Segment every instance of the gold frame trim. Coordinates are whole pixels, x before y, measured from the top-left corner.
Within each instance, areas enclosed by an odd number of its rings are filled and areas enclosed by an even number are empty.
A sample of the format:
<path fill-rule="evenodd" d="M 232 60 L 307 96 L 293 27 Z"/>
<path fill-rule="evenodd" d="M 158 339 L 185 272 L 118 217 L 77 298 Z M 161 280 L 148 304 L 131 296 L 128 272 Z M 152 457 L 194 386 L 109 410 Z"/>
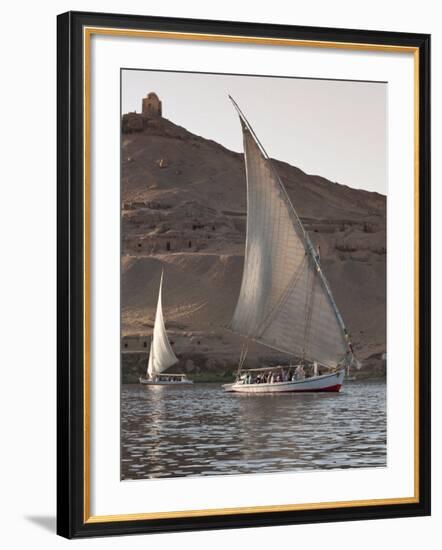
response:
<path fill-rule="evenodd" d="M 103 27 L 83 27 L 84 93 L 84 167 L 84 275 L 84 407 L 83 411 L 84 427 L 84 523 L 91 524 L 96 523 L 160 519 L 170 519 L 203 517 L 221 515 L 344 508 L 358 506 L 377 506 L 399 504 L 410 504 L 419 502 L 419 300 L 419 128 L 419 49 L 415 47 L 373 44 L 271 38 L 267 37 L 248 37 L 232 35 L 123 29 L 118 29 Z M 90 161 L 90 48 L 92 35 L 120 36 L 129 37 L 240 43 L 293 47 L 325 48 L 396 53 L 412 53 L 414 64 L 414 496 L 408 497 L 313 503 L 177 511 L 95 516 L 91 515 L 90 504 L 91 493 L 90 488 L 90 388 Z"/>

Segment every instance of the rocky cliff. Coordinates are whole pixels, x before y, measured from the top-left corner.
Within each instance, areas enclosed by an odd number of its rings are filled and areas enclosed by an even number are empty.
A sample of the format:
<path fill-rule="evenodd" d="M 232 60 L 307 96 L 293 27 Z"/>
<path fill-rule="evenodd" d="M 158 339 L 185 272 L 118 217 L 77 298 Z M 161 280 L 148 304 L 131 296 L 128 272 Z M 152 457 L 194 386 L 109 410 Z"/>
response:
<path fill-rule="evenodd" d="M 234 309 L 242 276 L 246 213 L 246 191 L 243 155 L 233 152 L 214 142 L 195 135 L 163 118 L 150 120 L 143 131 L 122 135 L 122 340 L 124 379 L 131 380 L 144 368 L 153 325 L 161 267 L 165 269 L 163 302 L 167 329 L 181 364 L 173 368 L 186 370 L 203 379 L 230 374 L 238 359 L 242 344 L 241 339 L 226 329 Z M 274 161 L 294 205 L 314 243 L 320 246 L 322 265 L 352 338 L 356 353 L 363 363 L 362 375 L 385 372 L 381 357 L 386 349 L 386 197 L 334 183 L 316 175 L 309 175 L 286 163 Z M 256 345 L 249 350 L 248 363 L 253 365 L 285 359 L 262 346 Z"/>

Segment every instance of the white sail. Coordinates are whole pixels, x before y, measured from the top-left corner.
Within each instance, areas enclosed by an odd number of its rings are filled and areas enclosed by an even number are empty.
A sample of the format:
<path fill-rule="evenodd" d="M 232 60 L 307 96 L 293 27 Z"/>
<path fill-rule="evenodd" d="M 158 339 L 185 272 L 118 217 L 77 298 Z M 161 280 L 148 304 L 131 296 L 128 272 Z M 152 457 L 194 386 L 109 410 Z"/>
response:
<path fill-rule="evenodd" d="M 239 114 L 243 132 L 247 187 L 247 230 L 243 276 L 239 297 L 231 324 L 231 328 L 242 335 L 289 354 L 332 367 L 344 362 L 350 352 L 345 328 L 310 240 L 297 215 L 283 185 L 258 139 L 236 103 L 232 100 Z"/>
<path fill-rule="evenodd" d="M 168 339 L 165 327 L 162 309 L 162 294 L 163 274 L 162 272 L 160 283 L 158 301 L 150 350 L 147 373 L 151 379 L 155 374 L 159 374 L 177 362 L 178 360 L 172 348 Z"/>

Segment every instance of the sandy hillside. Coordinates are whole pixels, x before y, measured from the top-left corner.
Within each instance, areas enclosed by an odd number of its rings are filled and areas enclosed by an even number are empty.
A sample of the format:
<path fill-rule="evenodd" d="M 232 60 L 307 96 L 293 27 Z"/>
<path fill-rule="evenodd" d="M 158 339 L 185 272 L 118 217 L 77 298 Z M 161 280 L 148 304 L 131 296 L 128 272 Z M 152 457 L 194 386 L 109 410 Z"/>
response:
<path fill-rule="evenodd" d="M 150 341 L 161 269 L 165 270 L 163 302 L 167 327 L 176 352 L 182 359 L 182 368 L 193 368 L 192 356 L 198 357 L 198 369 L 214 369 L 235 364 L 241 350 L 242 340 L 227 329 L 236 301 L 241 280 L 245 237 L 246 190 L 243 157 L 213 142 L 194 135 L 165 119 L 154 119 L 143 132 L 123 134 L 122 169 L 122 333 L 125 351 L 140 351 Z M 378 194 L 350 188 L 304 172 L 285 163 L 274 161 L 295 206 L 314 242 L 321 247 L 321 262 L 350 333 L 357 353 L 369 370 L 379 368 L 379 357 L 386 348 L 386 198 Z M 251 363 L 258 364 L 266 358 L 276 360 L 275 353 L 257 344 L 249 353 Z"/>

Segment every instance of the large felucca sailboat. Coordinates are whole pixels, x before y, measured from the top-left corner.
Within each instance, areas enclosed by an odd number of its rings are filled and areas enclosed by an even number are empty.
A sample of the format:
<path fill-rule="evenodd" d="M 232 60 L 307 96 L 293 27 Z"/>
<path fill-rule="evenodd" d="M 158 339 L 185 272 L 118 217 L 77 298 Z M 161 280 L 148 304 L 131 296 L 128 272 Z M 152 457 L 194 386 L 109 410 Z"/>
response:
<path fill-rule="evenodd" d="M 178 362 L 178 360 L 170 344 L 165 327 L 162 308 L 162 289 L 164 272 L 162 271 L 160 282 L 159 293 L 153 332 L 151 343 L 146 377 L 140 377 L 139 383 L 149 385 L 164 385 L 191 384 L 192 380 L 188 380 L 186 374 L 180 374 L 164 373 L 165 370 Z"/>
<path fill-rule="evenodd" d="M 276 170 L 252 128 L 235 101 L 229 96 L 240 118 L 243 135 L 247 190 L 247 226 L 244 265 L 240 292 L 230 328 L 245 338 L 245 345 L 241 355 L 235 382 L 223 386 L 226 391 L 253 393 L 274 392 L 335 392 L 340 390 L 347 370 L 355 359 L 347 331 L 320 264 L 319 255 L 295 210 Z M 268 347 L 287 354 L 292 362 L 285 366 L 245 369 L 248 340 L 256 341 Z"/>

